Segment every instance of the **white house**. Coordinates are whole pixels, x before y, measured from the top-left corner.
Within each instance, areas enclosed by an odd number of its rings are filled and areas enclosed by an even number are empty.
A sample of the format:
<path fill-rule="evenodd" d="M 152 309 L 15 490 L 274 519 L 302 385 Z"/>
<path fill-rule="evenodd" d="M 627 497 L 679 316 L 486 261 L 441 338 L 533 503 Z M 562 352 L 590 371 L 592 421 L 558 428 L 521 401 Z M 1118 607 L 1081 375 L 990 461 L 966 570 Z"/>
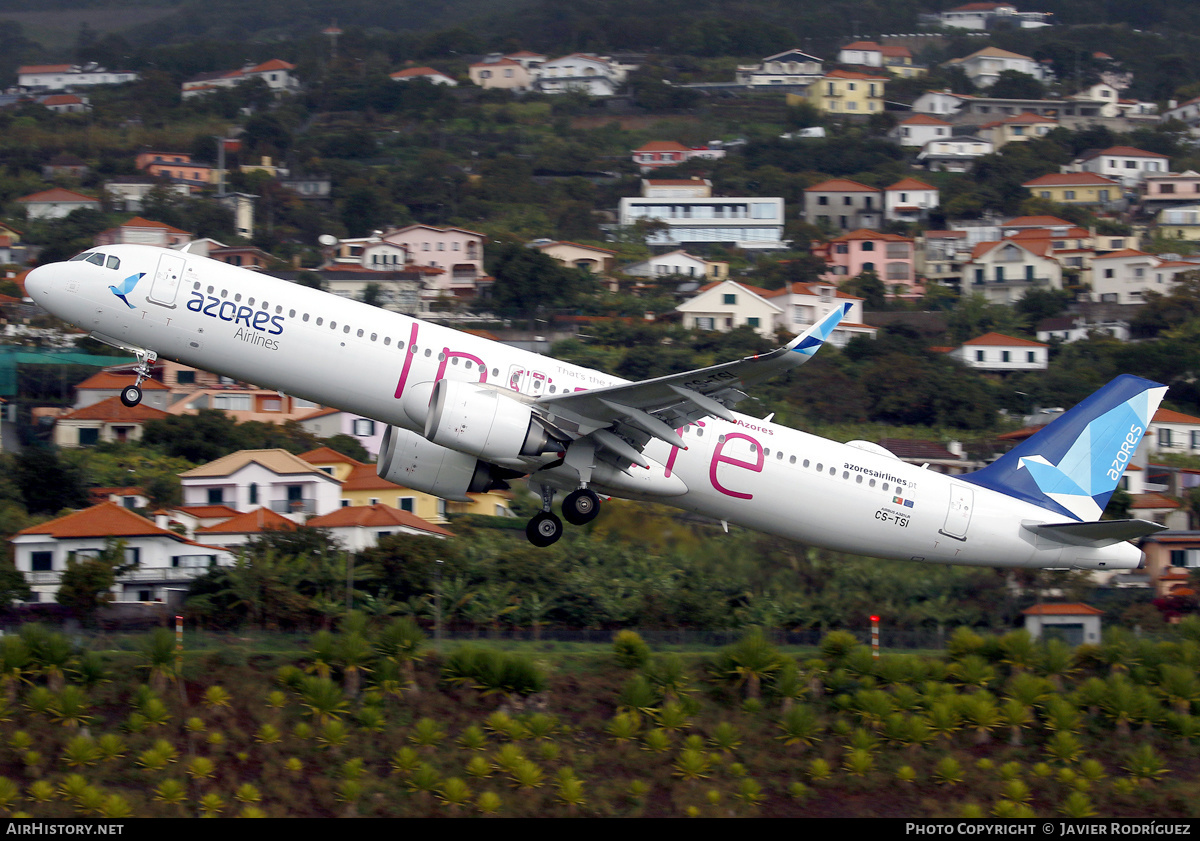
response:
<path fill-rule="evenodd" d="M 981 293 L 992 303 L 1008 304 L 1015 303 L 1031 288 L 1062 289 L 1062 265 L 1052 256 L 1052 240 L 1039 238 L 1026 241 L 1009 238 L 1001 241 L 978 243 L 972 250 L 970 261 L 962 266 L 962 290 L 964 294 Z"/>
<path fill-rule="evenodd" d="M 899 141 L 902 146 L 923 147 L 930 142 L 935 140 L 949 138 L 951 134 L 952 124 L 946 121 L 930 115 L 917 113 L 903 120 L 890 132 L 891 136 Z"/>
<path fill-rule="evenodd" d="M 685 328 L 727 332 L 742 326 L 749 326 L 765 337 L 774 337 L 774 324 L 784 311 L 779 305 L 769 300 L 767 290 L 728 280 L 704 285 L 695 297 L 678 305 L 675 309 L 682 315 L 682 323 Z"/>
<path fill-rule="evenodd" d="M 324 408 L 315 411 L 297 421 L 303 428 L 319 438 L 328 438 L 341 434 L 349 435 L 358 440 L 373 458 L 377 456 L 381 448 L 383 435 L 387 428 L 386 424 L 363 416 L 333 408 Z"/>
<path fill-rule="evenodd" d="M 409 68 L 389 74 L 390 80 L 403 82 L 418 79 L 423 79 L 433 84 L 453 87 L 458 85 L 457 81 L 448 75 L 430 67 L 423 66 Z"/>
<path fill-rule="evenodd" d="M 24 208 L 28 219 L 61 219 L 78 209 L 101 210 L 100 200 L 76 192 L 60 188 L 53 188 L 22 197 L 15 201 Z"/>
<path fill-rule="evenodd" d="M 875 337 L 879 329 L 863 323 L 863 299 L 848 294 L 839 290 L 833 284 L 794 282 L 783 288 L 764 293 L 763 297 L 781 309 L 774 326 L 791 334 L 801 333 L 836 308 L 848 302 L 851 306 L 828 340 L 837 347 L 844 347 L 849 340 L 857 336 Z"/>
<path fill-rule="evenodd" d="M 125 83 L 135 81 L 140 77 L 138 73 L 130 71 L 110 71 L 94 63 L 79 66 L 66 64 L 22 66 L 18 68 L 18 88 L 24 92 L 32 92 L 52 90 L 68 90 L 73 88 Z"/>
<path fill-rule="evenodd" d="M 275 95 L 299 92 L 301 86 L 298 78 L 294 75 L 295 65 L 279 59 L 275 59 L 257 65 L 247 64 L 236 70 L 200 74 L 182 83 L 182 98 L 187 99 L 206 94 L 218 89 L 235 87 L 241 83 L 257 79 L 262 80 Z"/>
<path fill-rule="evenodd" d="M 995 83 L 1001 74 L 1006 71 L 1014 71 L 1028 75 L 1040 81 L 1045 80 L 1046 76 L 1043 66 L 1036 59 L 995 47 L 987 47 L 967 56 L 946 62 L 947 66 L 960 67 L 977 87 L 986 88 Z"/>
<path fill-rule="evenodd" d="M 595 96 L 612 96 L 625 78 L 625 70 L 605 57 L 592 54 L 576 53 L 545 62 L 536 68 L 536 86 L 539 91 L 549 94 L 579 91 Z"/>
<path fill-rule="evenodd" d="M 1075 162 L 1079 171 L 1090 172 L 1116 180 L 1129 189 L 1137 188 L 1147 175 L 1160 175 L 1169 172 L 1170 166 L 1169 156 L 1125 146 L 1117 146 L 1086 154 Z"/>
<path fill-rule="evenodd" d="M 917 156 L 918 162 L 930 171 L 968 172 L 978 158 L 991 154 L 995 151 L 995 145 L 992 141 L 971 135 L 957 135 L 946 139 L 934 140 L 927 142 Z"/>
<path fill-rule="evenodd" d="M 707 276 L 707 262 L 702 258 L 694 256 L 682 250 L 676 250 L 671 252 L 652 256 L 646 260 L 623 266 L 620 271 L 624 274 L 639 277 L 682 276 L 703 279 Z"/>
<path fill-rule="evenodd" d="M 874 67 L 878 68 L 883 66 L 883 54 L 881 46 L 877 42 L 869 41 L 855 41 L 840 48 L 837 60 L 839 64 Z"/>
<path fill-rule="evenodd" d="M 945 89 L 938 91 L 928 91 L 922 94 L 913 101 L 912 112 L 939 116 L 953 116 L 961 110 L 966 100 L 974 99 L 970 95 L 958 94 Z"/>
<path fill-rule="evenodd" d="M 180 474 L 184 505 L 228 505 L 241 513 L 263 506 L 300 522 L 305 515 L 328 513 L 340 507 L 340 483 L 333 477 L 283 449 L 242 450 Z"/>
<path fill-rule="evenodd" d="M 1002 372 L 1045 370 L 1048 365 L 1048 345 L 1042 343 L 991 332 L 967 341 L 950 354 L 972 368 L 985 371 Z"/>
<path fill-rule="evenodd" d="M 31 602 L 53 602 L 70 558 L 81 559 L 98 555 L 111 539 L 125 541 L 125 561 L 137 565 L 119 577 L 113 591 L 116 601 L 165 601 L 168 589 L 186 589 L 192 579 L 204 574 L 212 566 L 233 564 L 232 554 L 218 547 L 196 542 L 159 526 L 121 505 L 108 501 L 19 531 L 11 540 L 16 568 L 25 576 L 33 592 Z"/>
<path fill-rule="evenodd" d="M 1160 407 L 1156 412 L 1148 428 L 1144 439 L 1149 453 L 1154 454 L 1179 453 L 1189 455 L 1200 455 L 1200 418 Z"/>
<path fill-rule="evenodd" d="M 984 31 L 994 28 L 999 24 L 1008 24 L 1021 28 L 1037 28 L 1051 25 L 1050 14 L 1045 12 L 1020 12 L 1012 3 L 984 2 L 973 2 L 935 14 L 920 15 L 921 21 L 952 28 L 964 29 L 976 31 Z"/>
<path fill-rule="evenodd" d="M 306 525 L 328 530 L 348 551 L 359 552 L 375 547 L 383 537 L 399 534 L 429 537 L 441 540 L 454 535 L 446 529 L 422 519 L 413 513 L 380 503 L 366 505 L 347 506 L 325 515 L 311 518 Z"/>
<path fill-rule="evenodd" d="M 739 248 L 760 250 L 784 248 L 784 199 L 779 197 L 726 197 L 680 198 L 624 197 L 619 202 L 619 224 L 625 228 L 640 220 L 657 220 L 665 223 L 666 228 L 647 238 L 647 245 L 683 245 L 689 243 L 729 243 Z"/>
<path fill-rule="evenodd" d="M 1097 255 L 1092 259 L 1092 296 L 1094 300 L 1107 303 L 1130 304 L 1143 304 L 1145 292 L 1151 290 L 1164 294 L 1169 294 L 1179 273 L 1200 268 L 1197 264 L 1176 260 L 1168 260 L 1161 257 L 1134 249 L 1123 249 L 1109 253 Z"/>
<path fill-rule="evenodd" d="M 822 60 L 796 49 L 792 49 L 764 58 L 759 64 L 749 65 L 740 65 L 736 68 L 735 81 L 739 84 L 751 86 L 806 86 L 822 75 Z"/>
<path fill-rule="evenodd" d="M 891 221 L 918 222 L 932 210 L 938 207 L 940 202 L 938 188 L 917 179 L 909 177 L 884 188 L 885 219 Z"/>

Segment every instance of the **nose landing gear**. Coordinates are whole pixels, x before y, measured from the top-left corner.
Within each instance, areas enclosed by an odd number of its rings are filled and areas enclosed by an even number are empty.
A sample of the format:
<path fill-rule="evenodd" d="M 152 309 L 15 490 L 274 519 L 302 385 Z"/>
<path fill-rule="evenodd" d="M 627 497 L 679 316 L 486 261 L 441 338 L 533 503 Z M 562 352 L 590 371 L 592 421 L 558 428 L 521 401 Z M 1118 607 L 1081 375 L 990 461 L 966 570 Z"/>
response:
<path fill-rule="evenodd" d="M 139 404 L 142 399 L 141 383 L 151 376 L 150 368 L 157 359 L 157 354 L 153 351 L 142 349 L 133 349 L 138 359 L 138 365 L 135 369 L 135 383 L 122 389 L 120 396 L 121 403 L 128 407 L 133 407 Z"/>

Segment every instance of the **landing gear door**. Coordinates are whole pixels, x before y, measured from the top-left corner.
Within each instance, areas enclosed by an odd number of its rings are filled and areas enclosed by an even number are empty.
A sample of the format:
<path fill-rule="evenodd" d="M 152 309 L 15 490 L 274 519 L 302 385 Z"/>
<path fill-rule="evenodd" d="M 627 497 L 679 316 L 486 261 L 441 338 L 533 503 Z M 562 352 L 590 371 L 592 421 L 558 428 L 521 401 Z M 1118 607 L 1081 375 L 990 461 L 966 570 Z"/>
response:
<path fill-rule="evenodd" d="M 184 258 L 172 253 L 164 253 L 160 258 L 148 296 L 149 301 L 164 306 L 173 307 L 181 283 L 186 262 Z"/>
<path fill-rule="evenodd" d="M 968 486 L 955 483 L 951 483 L 950 500 L 945 521 L 940 533 L 949 537 L 965 541 L 973 506 L 973 490 Z"/>

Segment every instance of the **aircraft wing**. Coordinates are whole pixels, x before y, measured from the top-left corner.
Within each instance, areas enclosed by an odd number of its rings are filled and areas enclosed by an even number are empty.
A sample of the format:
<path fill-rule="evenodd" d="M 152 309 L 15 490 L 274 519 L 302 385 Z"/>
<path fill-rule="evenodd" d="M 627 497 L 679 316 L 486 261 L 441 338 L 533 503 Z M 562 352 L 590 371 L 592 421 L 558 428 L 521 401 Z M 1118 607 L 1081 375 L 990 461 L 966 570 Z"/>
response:
<path fill-rule="evenodd" d="M 544 395 L 535 401 L 534 406 L 542 416 L 572 438 L 591 435 L 597 444 L 636 463 L 642 462 L 638 452 L 651 436 L 678 447 L 686 446 L 674 430 L 710 415 L 734 421 L 729 407 L 746 398 L 743 387 L 790 370 L 809 360 L 826 341 L 849 310 L 850 303 L 843 303 L 785 346 L 766 353 L 696 370 L 635 382 L 552 396 Z M 617 434 L 607 431 L 616 424 Z"/>

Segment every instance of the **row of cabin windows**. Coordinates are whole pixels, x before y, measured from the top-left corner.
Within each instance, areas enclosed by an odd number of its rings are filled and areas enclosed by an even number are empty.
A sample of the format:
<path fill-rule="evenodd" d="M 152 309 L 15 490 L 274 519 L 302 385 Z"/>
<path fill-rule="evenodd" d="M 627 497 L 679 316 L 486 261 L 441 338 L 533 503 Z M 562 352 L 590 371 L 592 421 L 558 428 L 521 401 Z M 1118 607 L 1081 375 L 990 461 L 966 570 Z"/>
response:
<path fill-rule="evenodd" d="M 473 370 L 477 364 L 472 360 L 451 355 L 449 362 L 454 366 L 461 364 L 467 370 Z M 309 313 L 301 313 L 300 320 L 304 323 L 311 323 L 319 327 L 326 325 L 324 317 L 311 318 Z M 381 340 L 385 347 L 391 346 L 393 341 L 391 336 L 380 337 L 377 333 L 371 332 L 368 340 L 375 343 Z M 534 377 L 531 384 L 535 391 L 540 391 L 543 386 L 541 379 Z M 342 323 L 342 334 L 350 334 L 354 328 L 349 324 Z M 490 371 L 490 378 L 495 379 L 500 376 L 500 368 L 493 367 Z M 367 338 L 366 330 L 359 328 L 353 334 L 358 338 Z M 263 300 L 258 303 L 263 311 L 270 311 L 269 301 Z M 421 351 L 415 343 L 407 348 L 411 354 L 416 355 Z M 394 346 L 398 350 L 405 350 L 405 341 L 397 339 Z M 331 330 L 337 330 L 339 323 L 335 320 L 329 320 L 328 325 Z M 242 303 L 242 294 L 235 293 L 232 299 L 234 303 Z M 422 354 L 429 359 L 433 354 L 432 348 L 426 347 Z M 296 318 L 298 312 L 294 309 L 288 309 L 287 318 Z M 547 389 L 548 393 L 557 393 L 558 387 L 551 383 Z M 255 297 L 248 297 L 245 302 L 250 307 L 255 306 Z M 224 300 L 229 297 L 228 290 L 222 289 L 218 292 Z M 213 286 L 208 286 L 206 291 L 210 296 L 218 293 Z M 438 352 L 437 357 L 438 361 L 445 361 L 447 357 L 444 352 Z M 278 305 L 274 309 L 275 314 L 283 315 L 283 307 Z M 194 282 L 193 289 L 198 291 L 201 287 L 200 282 Z M 478 364 L 481 371 L 488 372 L 485 364 Z"/>
<path fill-rule="evenodd" d="M 814 469 L 818 473 L 827 473 L 831 476 L 837 476 L 838 470 L 835 465 L 825 466 L 823 462 L 818 462 L 814 465 L 810 459 L 787 454 L 778 449 L 773 452 L 776 462 L 783 463 L 785 459 L 789 465 L 798 465 L 804 469 Z M 878 488 L 882 492 L 889 492 L 893 490 L 899 493 L 905 489 L 898 485 L 893 487 L 889 482 L 877 482 L 876 478 L 866 477 L 860 473 L 842 470 L 842 480 L 850 480 L 852 476 L 856 484 L 865 484 L 870 488 Z M 703 437 L 705 429 L 697 424 L 688 424 L 684 430 L 684 434 L 694 434 L 698 437 Z M 772 449 L 764 447 L 762 451 L 765 460 L 772 456 Z M 752 454 L 758 452 L 758 445 L 750 442 L 749 449 Z M 726 435 L 718 435 L 718 443 L 724 444 Z"/>

